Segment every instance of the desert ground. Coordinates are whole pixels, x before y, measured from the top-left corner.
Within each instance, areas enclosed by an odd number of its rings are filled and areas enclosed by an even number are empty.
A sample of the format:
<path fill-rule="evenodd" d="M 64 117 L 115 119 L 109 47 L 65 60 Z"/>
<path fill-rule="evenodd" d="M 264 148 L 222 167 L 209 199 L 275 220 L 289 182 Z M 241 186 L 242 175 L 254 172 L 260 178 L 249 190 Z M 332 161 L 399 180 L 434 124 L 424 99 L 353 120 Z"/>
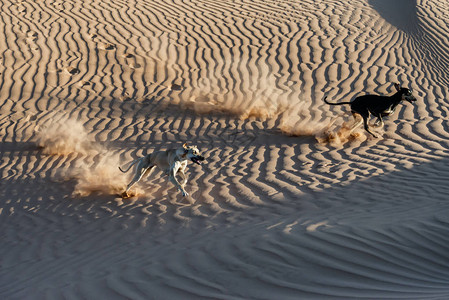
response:
<path fill-rule="evenodd" d="M 445 0 L 362 0 L 358 1 L 312 0 L 128 0 L 1 0 L 0 13 L 0 299 L 449 299 L 449 3 Z M 121 173 L 118 167 L 152 152 L 180 147 L 185 143 L 198 146 L 206 160 L 202 165 L 188 163 L 186 191 L 191 195 L 184 198 L 162 171 L 156 171 L 133 187 L 131 198 L 120 197 L 133 172 Z M 402 102 L 381 128 L 372 126 L 379 137 L 374 138 L 361 127 L 350 133 L 346 126 L 353 122 L 349 106 L 329 106 L 322 99 L 343 103 L 363 94 L 393 95 L 395 82 L 413 91 L 416 103 Z"/>

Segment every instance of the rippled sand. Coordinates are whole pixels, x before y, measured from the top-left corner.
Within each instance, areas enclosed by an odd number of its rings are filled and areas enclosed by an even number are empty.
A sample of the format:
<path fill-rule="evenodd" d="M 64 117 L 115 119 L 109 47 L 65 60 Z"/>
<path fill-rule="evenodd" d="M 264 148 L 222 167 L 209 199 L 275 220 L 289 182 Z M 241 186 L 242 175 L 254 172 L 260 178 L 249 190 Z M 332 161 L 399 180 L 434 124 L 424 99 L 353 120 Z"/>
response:
<path fill-rule="evenodd" d="M 43 0 L 36 1 L 4 0 L 0 3 L 0 210 L 0 299 L 449 299 L 449 118 L 449 21 L 449 4 L 443 0 L 296 1 L 150 0 L 119 1 Z M 155 172 L 132 189 L 135 196 L 127 200 L 118 196 L 129 181 L 131 174 L 122 174 L 117 167 L 153 151 L 178 147 L 185 142 L 197 145 L 206 157 L 205 165 L 189 164 L 187 190 L 191 196 L 184 199 L 162 172 Z M 411 89 L 418 100 L 414 105 L 402 103 L 377 131 L 381 137 L 374 139 L 361 129 L 350 135 L 343 130 L 351 119 L 348 106 L 332 107 L 322 102 L 325 95 L 332 101 L 348 101 L 364 93 L 393 94 L 395 81 Z"/>

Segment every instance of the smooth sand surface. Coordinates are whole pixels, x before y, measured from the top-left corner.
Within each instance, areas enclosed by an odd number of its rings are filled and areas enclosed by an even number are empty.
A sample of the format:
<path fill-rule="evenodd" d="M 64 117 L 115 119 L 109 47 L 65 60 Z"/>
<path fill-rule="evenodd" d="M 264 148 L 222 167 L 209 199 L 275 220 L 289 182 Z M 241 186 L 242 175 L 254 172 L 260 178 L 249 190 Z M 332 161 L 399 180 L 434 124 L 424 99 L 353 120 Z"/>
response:
<path fill-rule="evenodd" d="M 126 1 L 104 0 L 1 0 L 0 5 L 0 283 L 0 299 L 449 299 L 449 37 L 449 3 L 444 0 L 370 0 L 366 1 L 220 0 L 134 0 Z M 117 167 L 152 151 L 180 147 L 185 142 L 199 146 L 207 160 L 203 165 L 188 164 L 188 197 L 184 198 L 159 170 L 135 186 L 129 199 L 119 197 L 132 174 L 122 174 Z M 349 101 L 362 93 L 393 95 L 395 81 L 411 89 L 418 100 L 415 104 L 402 103 L 382 128 L 374 128 L 380 138 L 371 137 L 361 128 L 350 134 L 345 129 L 351 119 L 348 106 L 329 106 L 322 101 L 326 94 L 330 101 Z"/>

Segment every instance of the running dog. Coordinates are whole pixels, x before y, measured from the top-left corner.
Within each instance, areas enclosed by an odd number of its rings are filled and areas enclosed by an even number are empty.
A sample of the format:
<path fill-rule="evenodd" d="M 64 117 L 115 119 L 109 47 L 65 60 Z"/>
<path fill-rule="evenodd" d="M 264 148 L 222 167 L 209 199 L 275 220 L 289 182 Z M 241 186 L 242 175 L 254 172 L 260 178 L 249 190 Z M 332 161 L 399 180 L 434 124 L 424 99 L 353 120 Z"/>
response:
<path fill-rule="evenodd" d="M 134 177 L 128 185 L 126 189 L 122 194 L 122 198 L 129 198 L 128 192 L 132 186 L 145 176 L 150 174 L 154 167 L 156 166 L 163 171 L 169 176 L 169 180 L 182 192 L 183 196 L 188 196 L 188 194 L 184 188 L 187 182 L 187 178 L 185 174 L 185 170 L 187 165 L 188 159 L 197 164 L 200 165 L 205 159 L 200 153 L 196 146 L 188 146 L 186 142 L 181 148 L 154 152 L 143 157 L 137 159 L 129 163 L 130 165 L 124 171 L 120 166 L 119 169 L 125 174 L 133 165 L 137 163 Z M 176 179 L 177 174 L 181 177 L 182 181 L 180 182 Z"/>
<path fill-rule="evenodd" d="M 377 117 L 376 126 L 382 126 L 384 125 L 382 117 L 392 115 L 399 104 L 404 100 L 405 100 L 413 104 L 416 99 L 413 95 L 411 90 L 407 88 L 402 88 L 397 82 L 394 85 L 397 91 L 394 95 L 390 96 L 370 95 L 359 96 L 351 102 L 332 103 L 327 101 L 327 95 L 324 99 L 324 102 L 330 105 L 341 105 L 350 104 L 351 112 L 356 122 L 351 129 L 353 130 L 360 125 L 363 119 L 364 126 L 365 130 L 374 137 L 378 137 L 369 129 L 368 120 L 371 114 L 376 117 Z M 362 118 L 362 120 L 357 121 L 356 114 L 359 114 Z"/>

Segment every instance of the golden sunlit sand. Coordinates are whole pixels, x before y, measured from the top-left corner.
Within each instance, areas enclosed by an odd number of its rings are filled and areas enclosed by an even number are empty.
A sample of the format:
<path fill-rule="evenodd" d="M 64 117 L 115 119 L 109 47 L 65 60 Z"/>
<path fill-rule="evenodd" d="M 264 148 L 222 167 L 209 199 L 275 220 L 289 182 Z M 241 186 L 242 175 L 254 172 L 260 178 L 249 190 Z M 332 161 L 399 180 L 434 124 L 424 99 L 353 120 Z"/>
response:
<path fill-rule="evenodd" d="M 449 38 L 449 4 L 445 0 L 281 1 L 168 0 L 164 1 L 3 0 L 0 4 L 0 225 L 0 299 L 449 299 L 449 219 L 448 215 L 449 175 Z M 155 171 L 132 188 L 129 199 L 120 197 L 132 174 L 123 174 L 117 167 L 154 151 L 179 147 L 186 142 L 197 145 L 207 159 L 201 166 L 189 162 L 187 169 L 189 197 L 183 197 L 163 172 Z M 411 89 L 418 100 L 413 104 L 403 102 L 392 116 L 385 118 L 384 128 L 372 128 L 380 138 L 373 138 L 361 127 L 351 132 L 352 117 L 347 106 L 329 106 L 322 100 L 327 95 L 332 102 L 349 101 L 362 94 L 393 95 L 395 82 Z"/>

